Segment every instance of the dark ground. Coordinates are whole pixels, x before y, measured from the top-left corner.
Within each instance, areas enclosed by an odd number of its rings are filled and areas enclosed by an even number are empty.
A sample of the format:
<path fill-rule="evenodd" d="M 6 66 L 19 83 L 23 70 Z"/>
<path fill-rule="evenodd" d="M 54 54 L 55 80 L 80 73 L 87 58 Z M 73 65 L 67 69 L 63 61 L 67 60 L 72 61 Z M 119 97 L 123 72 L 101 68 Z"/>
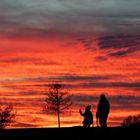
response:
<path fill-rule="evenodd" d="M 0 140 L 36 140 L 34 139 L 43 140 L 49 140 L 53 139 L 66 140 L 68 139 L 73 140 L 77 139 L 78 140 L 82 139 L 89 140 L 87 139 L 95 140 L 102 139 L 102 140 L 106 139 L 110 139 L 112 140 L 116 139 L 120 140 L 118 139 L 128 140 L 126 139 L 135 140 L 140 139 L 140 127 L 134 128 L 133 127 L 129 128 L 115 127 L 105 129 L 97 128 L 98 127 L 91 128 L 73 127 L 69 128 L 41 128 L 23 129 L 10 129 L 0 130 Z"/>

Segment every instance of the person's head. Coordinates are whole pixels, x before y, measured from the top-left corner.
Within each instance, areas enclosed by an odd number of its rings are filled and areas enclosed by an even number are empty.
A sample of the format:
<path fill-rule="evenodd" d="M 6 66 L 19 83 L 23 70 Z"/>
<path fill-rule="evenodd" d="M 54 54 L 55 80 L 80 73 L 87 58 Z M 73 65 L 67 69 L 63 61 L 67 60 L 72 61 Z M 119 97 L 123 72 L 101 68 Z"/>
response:
<path fill-rule="evenodd" d="M 104 93 L 100 95 L 101 100 L 102 99 L 106 98 L 105 94 Z"/>
<path fill-rule="evenodd" d="M 89 106 L 86 106 L 86 110 L 90 110 L 91 109 L 91 105 L 87 105 Z"/>

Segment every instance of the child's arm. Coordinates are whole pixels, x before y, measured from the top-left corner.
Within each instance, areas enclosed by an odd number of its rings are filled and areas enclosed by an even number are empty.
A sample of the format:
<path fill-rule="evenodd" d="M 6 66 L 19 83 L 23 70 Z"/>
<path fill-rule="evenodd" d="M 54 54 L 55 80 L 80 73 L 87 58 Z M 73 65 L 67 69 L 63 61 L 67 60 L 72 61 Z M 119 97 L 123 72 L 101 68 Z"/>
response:
<path fill-rule="evenodd" d="M 82 117 L 84 115 L 81 110 L 80 108 L 79 111 L 79 112 L 81 115 Z"/>

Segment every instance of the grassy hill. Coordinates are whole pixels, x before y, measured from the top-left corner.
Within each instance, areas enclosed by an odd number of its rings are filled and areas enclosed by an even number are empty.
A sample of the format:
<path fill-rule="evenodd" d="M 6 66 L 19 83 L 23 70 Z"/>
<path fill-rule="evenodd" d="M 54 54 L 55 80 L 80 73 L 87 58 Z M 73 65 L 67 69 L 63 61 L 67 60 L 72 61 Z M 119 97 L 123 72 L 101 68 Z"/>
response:
<path fill-rule="evenodd" d="M 91 139 L 95 140 L 102 139 L 125 139 L 123 140 L 130 139 L 130 138 L 134 140 L 139 138 L 140 129 L 137 127 L 138 128 L 131 127 L 129 128 L 115 127 L 104 129 L 99 128 L 95 127 L 91 128 L 73 127 L 69 128 L 41 128 L 23 129 L 10 129 L 0 130 L 0 140 L 33 140 L 38 139 L 38 140 L 57 139 L 61 140 L 66 139 L 64 140 L 71 139 L 73 140 L 78 139 L 76 140 L 84 139 L 86 140 Z"/>

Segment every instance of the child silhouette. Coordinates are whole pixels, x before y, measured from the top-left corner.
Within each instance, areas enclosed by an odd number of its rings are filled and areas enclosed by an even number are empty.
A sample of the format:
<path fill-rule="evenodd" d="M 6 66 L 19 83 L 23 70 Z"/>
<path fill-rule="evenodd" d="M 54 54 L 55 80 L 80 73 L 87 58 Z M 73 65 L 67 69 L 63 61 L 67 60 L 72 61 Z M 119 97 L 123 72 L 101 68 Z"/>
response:
<path fill-rule="evenodd" d="M 87 105 L 89 106 L 86 106 L 84 114 L 81 110 L 80 108 L 79 113 L 82 114 L 80 115 L 84 117 L 83 123 L 83 127 L 90 127 L 90 125 L 93 125 L 93 115 L 91 111 L 90 112 L 91 108 L 91 105 Z"/>

